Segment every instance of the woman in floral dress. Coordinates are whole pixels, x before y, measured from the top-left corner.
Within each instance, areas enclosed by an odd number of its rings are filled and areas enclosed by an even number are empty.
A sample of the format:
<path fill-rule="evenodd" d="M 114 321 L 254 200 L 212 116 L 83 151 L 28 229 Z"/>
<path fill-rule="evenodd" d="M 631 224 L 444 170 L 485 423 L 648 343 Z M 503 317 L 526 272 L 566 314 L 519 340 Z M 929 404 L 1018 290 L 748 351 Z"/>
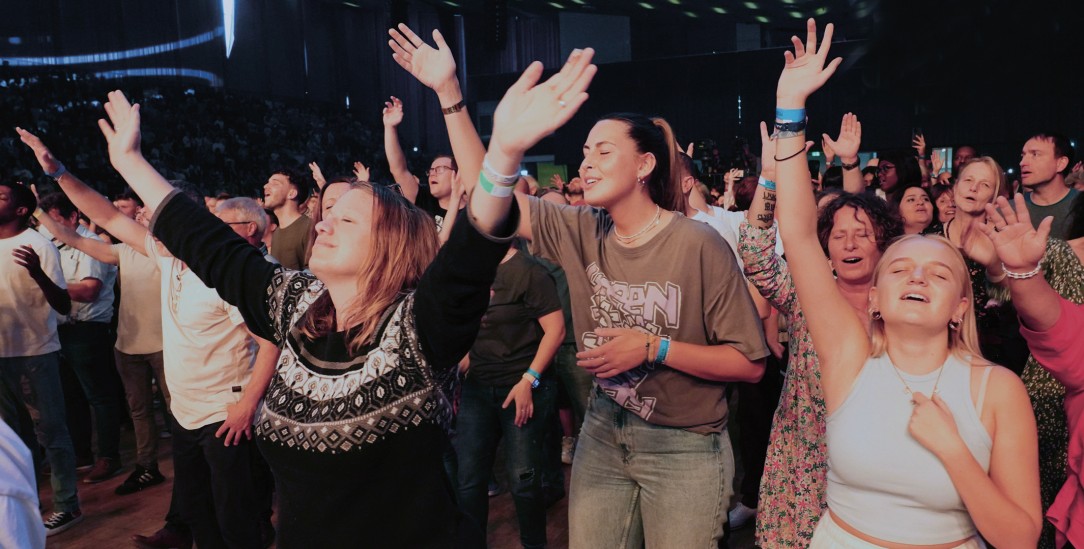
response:
<path fill-rule="evenodd" d="M 817 358 L 786 262 L 774 253 L 777 234 L 774 224 L 775 196 L 773 178 L 775 174 L 774 145 L 762 123 L 762 178 L 746 222 L 742 222 L 739 249 L 747 277 L 786 319 L 790 347 L 787 375 L 773 423 L 760 490 L 756 536 L 758 545 L 765 548 L 806 547 L 825 508 L 825 479 L 828 467 L 825 446 L 825 408 Z M 822 208 L 818 221 L 818 236 L 837 274 L 837 283 L 861 318 L 866 318 L 868 292 L 875 266 L 891 240 L 902 233 L 902 223 L 883 200 L 866 195 L 842 194 Z M 857 155 L 859 133 L 845 124 L 838 141 L 833 144 L 839 154 L 853 148 Z"/>

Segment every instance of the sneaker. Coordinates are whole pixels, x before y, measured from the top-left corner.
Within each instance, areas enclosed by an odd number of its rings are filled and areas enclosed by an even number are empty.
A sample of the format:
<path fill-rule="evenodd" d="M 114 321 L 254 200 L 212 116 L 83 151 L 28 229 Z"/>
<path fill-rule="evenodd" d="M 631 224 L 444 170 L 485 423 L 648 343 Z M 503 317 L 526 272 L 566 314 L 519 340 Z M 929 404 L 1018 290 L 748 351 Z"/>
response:
<path fill-rule="evenodd" d="M 126 480 L 115 489 L 115 495 L 127 495 L 164 482 L 165 478 L 156 468 L 146 468 L 137 464 L 133 471 Z"/>
<path fill-rule="evenodd" d="M 44 526 L 46 530 L 47 536 L 52 536 L 64 532 L 77 524 L 84 519 L 81 511 L 75 511 L 71 512 L 54 512 L 49 518 L 44 521 Z"/>
<path fill-rule="evenodd" d="M 101 482 L 110 478 L 117 474 L 121 469 L 119 461 L 108 458 L 99 458 L 95 464 L 89 475 L 84 479 L 84 483 L 91 484 Z"/>
<path fill-rule="evenodd" d="M 757 513 L 757 508 L 749 508 L 739 501 L 737 506 L 728 512 L 728 520 L 732 530 L 736 530 L 754 523 Z"/>
<path fill-rule="evenodd" d="M 563 464 L 570 465 L 573 463 L 576 443 L 577 441 L 575 437 L 569 437 L 562 437 L 561 452 L 561 460 Z"/>
<path fill-rule="evenodd" d="M 138 547 L 145 549 L 191 549 L 193 544 L 190 534 L 178 532 L 171 530 L 167 527 L 164 527 L 159 530 L 150 536 L 133 535 L 130 540 Z"/>
<path fill-rule="evenodd" d="M 499 483 L 495 480 L 491 480 L 488 485 L 487 493 L 488 497 L 494 497 L 501 494 L 503 490 Z"/>

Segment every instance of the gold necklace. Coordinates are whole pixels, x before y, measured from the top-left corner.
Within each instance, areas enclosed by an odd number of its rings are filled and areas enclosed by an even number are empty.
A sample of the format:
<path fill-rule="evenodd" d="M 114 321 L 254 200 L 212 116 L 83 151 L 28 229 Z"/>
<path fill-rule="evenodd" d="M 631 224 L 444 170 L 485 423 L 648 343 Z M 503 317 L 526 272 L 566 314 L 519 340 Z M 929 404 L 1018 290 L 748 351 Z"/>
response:
<path fill-rule="evenodd" d="M 915 394 L 901 374 L 898 368 L 889 360 L 893 370 L 904 386 L 904 393 L 911 397 L 911 401 L 912 405 L 916 404 L 913 395 Z M 932 390 L 929 397 L 932 399 L 934 395 L 939 394 L 938 386 L 945 367 L 944 363 L 940 368 Z"/>
<path fill-rule="evenodd" d="M 661 215 L 661 207 L 656 204 L 656 211 L 651 221 L 643 228 L 635 234 L 628 236 L 621 235 L 618 231 L 615 223 L 613 230 L 616 239 L 623 243 L 629 243 L 641 237 L 660 223 Z"/>

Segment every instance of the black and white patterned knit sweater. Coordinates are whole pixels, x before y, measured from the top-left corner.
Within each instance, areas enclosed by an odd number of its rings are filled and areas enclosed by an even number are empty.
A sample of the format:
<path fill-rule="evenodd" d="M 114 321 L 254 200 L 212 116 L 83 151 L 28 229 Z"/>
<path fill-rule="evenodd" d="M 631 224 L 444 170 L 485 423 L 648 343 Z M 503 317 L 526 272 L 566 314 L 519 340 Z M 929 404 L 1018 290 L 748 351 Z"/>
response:
<path fill-rule="evenodd" d="M 350 353 L 341 331 L 312 341 L 299 332 L 299 324 L 309 307 L 326 292 L 323 284 L 307 271 L 291 271 L 270 263 L 207 210 L 175 192 L 161 204 L 151 225 L 155 235 L 226 301 L 238 307 L 254 334 L 276 342 L 283 350 L 255 422 L 258 445 L 275 476 L 279 502 L 279 547 L 450 547 L 462 545 L 454 497 L 443 466 L 449 447 L 446 430 L 452 415 L 447 395 L 459 360 L 468 352 L 488 305 L 490 285 L 511 238 L 496 238 L 481 234 L 464 214 L 414 291 L 404 294 L 384 312 L 374 341 L 357 353 Z M 506 226 L 511 234 L 518 218 L 514 209 Z"/>

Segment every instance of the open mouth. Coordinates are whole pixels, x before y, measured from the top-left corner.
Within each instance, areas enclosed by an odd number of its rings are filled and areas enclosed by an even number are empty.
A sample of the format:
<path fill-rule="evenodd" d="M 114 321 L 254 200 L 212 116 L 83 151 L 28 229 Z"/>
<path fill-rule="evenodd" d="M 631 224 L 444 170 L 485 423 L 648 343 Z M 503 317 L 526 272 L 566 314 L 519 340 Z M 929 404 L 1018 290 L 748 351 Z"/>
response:
<path fill-rule="evenodd" d="M 929 303 L 928 298 L 919 294 L 909 293 L 904 295 L 901 299 L 907 301 L 915 301 L 925 303 Z"/>
<path fill-rule="evenodd" d="M 848 257 L 850 258 L 845 258 L 841 261 L 846 264 L 851 264 L 851 265 L 859 263 L 863 259 L 859 257 Z"/>

